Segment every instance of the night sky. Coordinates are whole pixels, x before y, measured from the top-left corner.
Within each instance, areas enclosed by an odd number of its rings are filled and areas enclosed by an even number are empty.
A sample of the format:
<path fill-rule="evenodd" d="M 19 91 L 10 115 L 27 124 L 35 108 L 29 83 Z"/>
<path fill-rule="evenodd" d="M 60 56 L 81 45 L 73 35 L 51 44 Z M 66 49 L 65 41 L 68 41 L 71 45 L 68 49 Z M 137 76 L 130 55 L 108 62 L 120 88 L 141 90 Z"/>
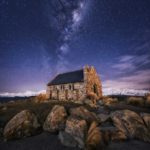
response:
<path fill-rule="evenodd" d="M 39 91 L 45 89 L 49 80 L 53 78 L 57 73 L 75 70 L 81 68 L 87 64 L 95 66 L 101 78 L 104 88 L 127 89 L 150 89 L 150 0 L 0 0 L 0 93 L 9 92 Z"/>

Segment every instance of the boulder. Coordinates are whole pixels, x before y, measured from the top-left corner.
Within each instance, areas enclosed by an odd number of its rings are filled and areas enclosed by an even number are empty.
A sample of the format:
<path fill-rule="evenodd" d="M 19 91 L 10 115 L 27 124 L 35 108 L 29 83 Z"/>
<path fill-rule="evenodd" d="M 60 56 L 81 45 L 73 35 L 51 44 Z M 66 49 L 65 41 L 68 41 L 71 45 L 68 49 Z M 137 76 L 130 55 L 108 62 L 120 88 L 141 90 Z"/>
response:
<path fill-rule="evenodd" d="M 3 128 L 0 127 L 0 137 L 4 136 L 3 135 Z"/>
<path fill-rule="evenodd" d="M 11 139 L 25 137 L 30 136 L 36 133 L 37 129 L 41 126 L 40 125 L 38 122 L 37 118 L 33 113 L 28 110 L 24 110 L 22 111 L 13 117 L 6 125 L 4 129 L 4 130 L 3 134 L 5 139 L 8 140 L 6 139 Z"/>
<path fill-rule="evenodd" d="M 52 109 L 48 116 L 47 117 L 45 123 L 44 122 L 43 128 L 45 131 L 54 132 L 61 130 L 63 130 L 65 128 L 65 124 L 67 116 L 67 113 L 64 107 L 63 106 L 55 105 Z"/>
<path fill-rule="evenodd" d="M 97 115 L 97 118 L 100 120 L 98 121 L 102 123 L 105 122 L 110 119 L 110 115 L 109 114 L 105 114 L 101 113 Z"/>
<path fill-rule="evenodd" d="M 142 113 L 140 114 L 145 124 L 149 131 L 150 133 L 150 114 L 146 113 Z"/>
<path fill-rule="evenodd" d="M 107 126 L 102 127 L 101 125 L 100 130 L 103 134 L 103 138 L 106 144 L 108 144 L 108 143 L 111 139 L 113 141 L 124 140 L 127 138 L 123 136 L 125 135 L 121 133 L 123 132 L 119 132 L 117 128 L 111 125 Z"/>
<path fill-rule="evenodd" d="M 104 143 L 102 133 L 101 133 L 99 128 L 97 127 L 97 123 L 96 122 L 92 122 L 90 128 L 89 127 L 86 143 L 86 149 L 88 150 L 99 149 L 103 149 L 105 144 Z"/>
<path fill-rule="evenodd" d="M 71 117 L 70 116 L 66 122 L 66 125 L 65 132 L 69 134 L 74 138 L 77 143 L 79 148 L 84 148 L 85 146 L 85 142 L 87 130 L 87 124 L 85 120 L 81 120 Z"/>
<path fill-rule="evenodd" d="M 99 106 L 103 106 L 104 104 L 103 100 L 101 99 L 97 101 L 97 103 Z"/>
<path fill-rule="evenodd" d="M 84 104 L 88 105 L 95 108 L 96 106 L 97 108 L 96 102 L 93 100 L 89 99 L 85 99 L 84 102 Z"/>
<path fill-rule="evenodd" d="M 124 137 L 129 138 L 135 138 L 145 141 L 150 141 L 150 136 L 149 136 L 150 134 L 145 126 L 145 125 L 141 117 L 136 113 L 132 111 L 128 110 L 120 110 L 122 111 L 117 111 L 112 113 L 111 116 L 112 119 L 115 126 L 118 128 L 119 132 L 118 132 L 121 137 L 126 138 Z"/>
<path fill-rule="evenodd" d="M 2 107 L 2 111 L 7 111 L 7 106 L 3 106 L 5 107 Z"/>
<path fill-rule="evenodd" d="M 127 136 L 126 135 L 124 132 L 116 130 L 118 131 L 114 132 L 111 132 L 110 135 L 112 141 L 122 141 L 127 140 Z"/>
<path fill-rule="evenodd" d="M 76 108 L 71 108 L 70 111 L 71 116 L 74 116 L 87 121 L 89 123 L 93 122 L 94 121 L 98 122 L 98 120 L 96 114 L 87 110 L 85 107 L 81 106 Z"/>
<path fill-rule="evenodd" d="M 73 137 L 69 134 L 67 132 L 61 131 L 60 131 L 58 136 L 62 144 L 68 147 L 77 147 L 77 143 Z"/>

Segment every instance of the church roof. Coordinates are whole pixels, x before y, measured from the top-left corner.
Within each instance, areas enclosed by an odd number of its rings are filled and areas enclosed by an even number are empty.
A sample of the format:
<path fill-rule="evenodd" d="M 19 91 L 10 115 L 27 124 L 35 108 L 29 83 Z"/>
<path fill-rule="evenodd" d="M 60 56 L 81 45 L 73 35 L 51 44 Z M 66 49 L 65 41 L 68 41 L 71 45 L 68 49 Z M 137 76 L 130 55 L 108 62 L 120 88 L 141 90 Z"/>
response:
<path fill-rule="evenodd" d="M 78 70 L 76 71 L 70 72 L 59 74 L 52 80 L 48 83 L 48 86 L 53 85 L 65 84 L 70 83 L 83 82 L 84 81 L 83 68 L 82 70 Z"/>

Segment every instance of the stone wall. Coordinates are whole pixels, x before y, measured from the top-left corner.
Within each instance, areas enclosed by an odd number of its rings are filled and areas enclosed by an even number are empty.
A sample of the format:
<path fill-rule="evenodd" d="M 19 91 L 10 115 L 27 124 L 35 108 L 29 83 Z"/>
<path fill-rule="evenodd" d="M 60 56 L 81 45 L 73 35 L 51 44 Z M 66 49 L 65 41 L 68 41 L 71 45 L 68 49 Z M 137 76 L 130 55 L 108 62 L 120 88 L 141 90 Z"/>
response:
<path fill-rule="evenodd" d="M 52 85 L 47 87 L 47 98 L 53 99 L 64 100 L 83 100 L 85 98 L 86 94 L 85 87 L 85 83 L 83 82 L 77 82 L 79 83 L 74 83 L 58 85 Z"/>
<path fill-rule="evenodd" d="M 86 87 L 85 86 L 86 90 L 86 94 L 89 95 L 94 93 L 95 94 L 96 94 L 98 99 L 102 97 L 102 87 L 101 83 L 100 78 L 95 69 L 92 65 L 91 67 L 89 66 L 85 66 L 84 69 L 84 80 Z"/>

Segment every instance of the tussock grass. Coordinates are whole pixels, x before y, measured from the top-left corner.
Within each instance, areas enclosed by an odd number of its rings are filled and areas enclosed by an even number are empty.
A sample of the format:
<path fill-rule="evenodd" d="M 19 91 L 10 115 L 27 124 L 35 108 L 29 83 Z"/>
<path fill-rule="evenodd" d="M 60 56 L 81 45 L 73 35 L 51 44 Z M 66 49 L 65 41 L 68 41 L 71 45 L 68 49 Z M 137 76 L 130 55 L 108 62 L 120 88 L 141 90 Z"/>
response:
<path fill-rule="evenodd" d="M 143 107 L 145 103 L 144 98 L 142 97 L 130 97 L 128 98 L 127 99 L 127 104 L 135 106 L 139 106 Z"/>

